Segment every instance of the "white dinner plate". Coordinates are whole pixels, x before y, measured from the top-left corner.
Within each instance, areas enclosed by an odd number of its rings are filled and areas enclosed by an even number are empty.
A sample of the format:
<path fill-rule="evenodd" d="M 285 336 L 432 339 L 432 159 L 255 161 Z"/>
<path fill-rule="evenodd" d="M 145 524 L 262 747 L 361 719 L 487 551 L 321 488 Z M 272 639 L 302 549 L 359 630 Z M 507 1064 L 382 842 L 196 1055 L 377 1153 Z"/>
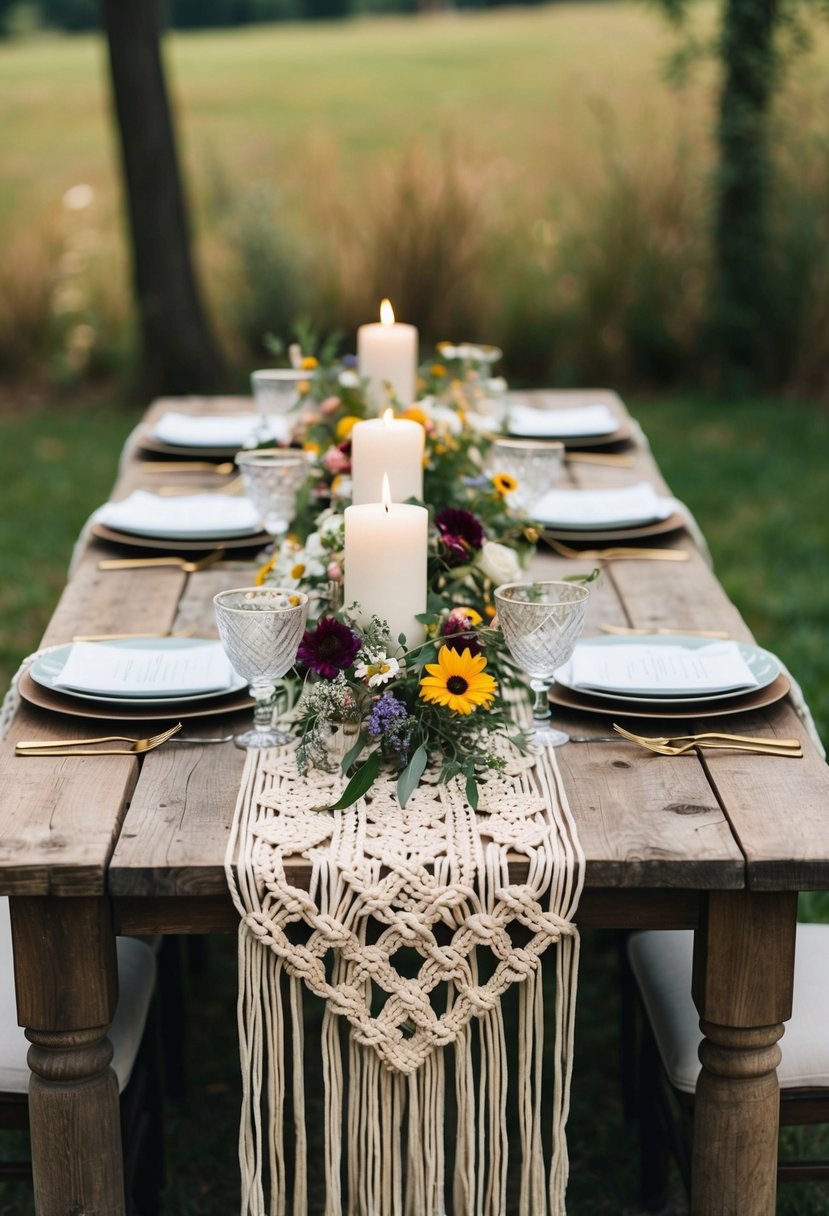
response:
<path fill-rule="evenodd" d="M 29 673 L 34 682 L 60 695 L 66 695 L 86 701 L 139 708 L 147 707 L 172 708 L 180 704 L 221 698 L 246 688 L 248 682 L 234 673 L 234 678 L 228 687 L 195 693 L 189 691 L 178 694 L 173 692 L 157 697 L 143 695 L 107 694 L 85 692 L 56 686 L 72 646 L 70 643 L 43 654 L 30 665 Z M 133 649 L 163 649 L 178 650 L 203 645 L 216 639 L 170 637 L 166 638 L 144 638 L 104 641 L 94 644 L 105 646 L 115 646 Z"/>
<path fill-rule="evenodd" d="M 664 521 L 675 513 L 675 504 L 672 499 L 658 495 L 648 483 L 642 482 L 629 486 L 597 490 L 589 490 L 574 488 L 554 488 L 543 494 L 530 512 L 533 522 L 550 529 L 566 529 L 573 532 L 602 530 L 611 531 L 627 529 Z"/>
<path fill-rule="evenodd" d="M 737 642 L 737 647 L 758 683 L 751 688 L 741 688 L 701 694 L 689 694 L 680 689 L 666 689 L 660 693 L 644 695 L 631 693 L 624 690 L 601 690 L 575 687 L 572 681 L 572 660 L 555 672 L 555 681 L 572 692 L 597 699 L 641 705 L 659 706 L 662 701 L 679 706 L 705 706 L 713 703 L 729 701 L 763 689 L 771 685 L 781 673 L 781 664 L 773 654 L 755 645 Z M 636 645 L 659 646 L 681 646 L 692 650 L 712 643 L 710 639 L 676 635 L 639 635 L 635 638 L 624 636 L 592 636 L 583 640 L 586 644 L 603 646 Z"/>
<path fill-rule="evenodd" d="M 567 408 L 544 409 L 514 401 L 506 412 L 505 428 L 510 435 L 525 438 L 547 437 L 556 439 L 589 437 L 606 438 L 615 434 L 619 428 L 619 422 L 613 411 L 604 403 L 589 404 Z"/>
<path fill-rule="evenodd" d="M 93 521 L 124 534 L 163 540 L 198 541 L 208 538 L 212 540 L 230 539 L 259 535 L 263 526 L 258 512 L 248 498 L 226 496 L 208 492 L 166 498 L 143 490 L 135 490 L 125 499 L 104 504 L 93 514 Z"/>

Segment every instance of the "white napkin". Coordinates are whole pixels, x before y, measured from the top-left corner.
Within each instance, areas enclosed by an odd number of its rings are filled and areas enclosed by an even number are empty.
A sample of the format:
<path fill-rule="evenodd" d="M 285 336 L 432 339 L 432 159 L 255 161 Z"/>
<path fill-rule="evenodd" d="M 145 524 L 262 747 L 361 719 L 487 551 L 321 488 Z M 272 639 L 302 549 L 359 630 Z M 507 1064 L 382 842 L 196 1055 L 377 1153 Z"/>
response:
<path fill-rule="evenodd" d="M 681 696 L 722 692 L 756 687 L 758 682 L 734 641 L 722 641 L 695 647 L 676 645 L 659 646 L 635 642 L 609 646 L 578 642 L 565 677 L 569 686 L 577 689 L 659 696 Z"/>
<path fill-rule="evenodd" d="M 537 502 L 531 513 L 532 518 L 542 524 L 575 529 L 584 528 L 633 526 L 666 519 L 673 513 L 673 501 L 658 495 L 650 483 L 640 482 L 630 486 L 598 490 L 570 489 L 551 489 Z"/>
<path fill-rule="evenodd" d="M 521 437 L 548 437 L 552 438 L 607 435 L 619 430 L 619 421 L 606 404 L 596 404 L 566 409 L 540 409 L 513 402 L 507 413 L 506 428 L 510 434 Z"/>
<path fill-rule="evenodd" d="M 258 432 L 267 420 L 257 414 L 202 416 L 167 411 L 155 426 L 153 433 L 155 439 L 170 445 L 209 448 L 242 448 L 248 443 L 254 443 Z M 271 438 L 283 442 L 289 440 L 292 421 L 289 417 L 269 416 L 267 425 Z"/>
<path fill-rule="evenodd" d="M 164 497 L 137 489 L 122 501 L 106 503 L 94 513 L 94 521 L 120 531 L 151 537 L 175 539 L 224 538 L 253 534 L 261 530 L 261 520 L 258 512 L 248 498 L 211 494 Z"/>
<path fill-rule="evenodd" d="M 54 681 L 54 686 L 105 695 L 134 696 L 188 695 L 229 689 L 235 674 L 219 642 L 206 642 L 201 646 L 142 648 L 90 643 L 76 643 L 72 645 L 61 673 Z"/>

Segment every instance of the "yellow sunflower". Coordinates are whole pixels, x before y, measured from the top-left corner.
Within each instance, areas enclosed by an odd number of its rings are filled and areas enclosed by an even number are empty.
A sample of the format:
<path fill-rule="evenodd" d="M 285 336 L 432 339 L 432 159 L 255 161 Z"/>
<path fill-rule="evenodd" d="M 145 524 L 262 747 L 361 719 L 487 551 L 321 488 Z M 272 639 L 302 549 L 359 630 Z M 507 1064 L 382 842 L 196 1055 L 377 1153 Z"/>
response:
<path fill-rule="evenodd" d="M 502 497 L 512 492 L 516 489 L 518 484 L 516 479 L 508 473 L 502 472 L 493 475 L 492 480 L 493 486 L 497 494 Z"/>
<path fill-rule="evenodd" d="M 497 688 L 494 678 L 483 671 L 488 660 L 481 654 L 472 656 L 467 648 L 459 653 L 445 645 L 439 652 L 437 663 L 426 664 L 427 675 L 420 679 L 420 698 L 446 707 L 452 712 L 468 715 L 479 706 L 488 707 L 494 698 Z"/>

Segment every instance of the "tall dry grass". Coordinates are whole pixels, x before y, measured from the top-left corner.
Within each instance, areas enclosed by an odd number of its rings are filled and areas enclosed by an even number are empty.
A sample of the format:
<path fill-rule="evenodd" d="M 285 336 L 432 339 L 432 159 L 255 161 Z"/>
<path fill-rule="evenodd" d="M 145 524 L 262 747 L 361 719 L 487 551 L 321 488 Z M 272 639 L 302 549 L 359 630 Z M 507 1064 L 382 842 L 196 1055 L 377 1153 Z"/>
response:
<path fill-rule="evenodd" d="M 319 98 L 305 92 L 307 72 L 290 83 L 291 97 L 317 116 L 303 127 L 302 140 L 271 146 L 261 81 L 266 54 L 276 54 L 286 75 L 302 33 L 264 34 L 261 69 L 249 58 L 260 45 L 239 39 L 245 70 L 232 97 L 212 87 L 219 45 L 198 42 L 215 66 L 200 69 L 195 42 L 180 44 L 202 104 L 234 135 L 187 144 L 186 155 L 200 273 L 216 328 L 242 383 L 248 367 L 262 358 L 265 332 L 287 333 L 301 315 L 320 331 L 343 330 L 348 346 L 358 325 L 375 315 L 380 298 L 390 295 L 400 316 L 419 325 L 425 348 L 443 338 L 491 341 L 507 352 L 507 374 L 516 382 L 706 385 L 709 375 L 704 337 L 712 283 L 710 243 L 714 76 L 702 69 L 682 93 L 672 93 L 659 76 L 658 45 L 642 15 L 604 5 L 595 38 L 609 19 L 625 53 L 612 62 L 603 43 L 598 77 L 582 8 L 475 17 L 474 32 L 493 40 L 523 37 L 509 52 L 526 60 L 532 30 L 571 39 L 566 63 L 550 42 L 550 90 L 541 76 L 499 80 L 496 65 L 460 61 L 470 23 L 407 25 L 417 56 L 399 90 L 408 104 L 424 71 L 441 61 L 478 100 L 470 107 L 444 105 L 427 123 L 405 116 L 396 141 L 387 117 L 370 133 L 349 89 L 368 86 L 346 55 L 377 39 L 376 63 L 390 54 L 381 23 L 321 32 L 317 53 L 329 66 L 318 77 Z M 97 183 L 93 202 L 76 212 L 56 205 L 38 215 L 6 214 L 0 237 L 0 376 L 26 376 L 45 369 L 60 382 L 123 370 L 134 352 L 128 262 L 113 184 Z M 774 353 L 771 389 L 825 394 L 829 362 L 829 145 L 822 126 L 828 97 L 820 77 L 798 81 L 781 99 L 775 119 L 776 185 L 772 211 L 770 350 Z M 234 104 L 252 117 L 241 129 Z M 340 93 L 333 71 L 346 68 Z"/>

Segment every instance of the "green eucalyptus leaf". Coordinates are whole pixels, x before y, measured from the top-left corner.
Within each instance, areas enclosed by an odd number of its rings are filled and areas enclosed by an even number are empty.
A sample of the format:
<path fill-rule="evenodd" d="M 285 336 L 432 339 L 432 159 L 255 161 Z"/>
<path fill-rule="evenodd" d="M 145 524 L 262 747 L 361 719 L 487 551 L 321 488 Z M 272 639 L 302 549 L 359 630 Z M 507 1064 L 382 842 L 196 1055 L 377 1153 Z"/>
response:
<path fill-rule="evenodd" d="M 479 799 L 479 791 L 474 766 L 470 763 L 466 769 L 466 782 L 465 784 L 466 798 L 470 806 L 473 810 L 477 810 Z"/>
<path fill-rule="evenodd" d="M 351 766 L 357 759 L 366 743 L 367 735 L 366 731 L 362 729 L 356 742 L 343 758 L 341 765 L 341 769 L 344 775 L 347 774 Z"/>
<path fill-rule="evenodd" d="M 412 792 L 416 789 L 428 761 L 428 752 L 424 746 L 420 745 L 413 754 L 407 766 L 400 774 L 397 784 L 397 795 L 401 808 L 405 806 Z"/>
<path fill-rule="evenodd" d="M 380 770 L 381 758 L 379 751 L 374 751 L 355 773 L 345 788 L 339 800 L 328 809 L 332 810 L 339 810 L 347 808 L 355 802 L 369 790 Z"/>

